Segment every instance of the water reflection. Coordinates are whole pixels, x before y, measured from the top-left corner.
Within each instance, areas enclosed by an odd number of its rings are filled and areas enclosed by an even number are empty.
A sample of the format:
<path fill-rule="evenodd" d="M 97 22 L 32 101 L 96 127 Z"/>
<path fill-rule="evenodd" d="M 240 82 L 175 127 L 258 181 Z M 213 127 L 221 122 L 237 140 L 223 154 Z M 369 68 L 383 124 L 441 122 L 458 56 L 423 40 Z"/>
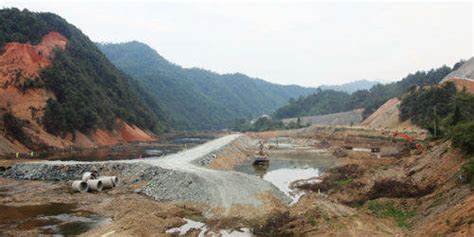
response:
<path fill-rule="evenodd" d="M 111 218 L 104 218 L 89 212 L 74 211 L 76 204 L 54 203 L 49 204 L 39 205 L 11 206 L 0 205 L 0 226 L 3 231 L 10 230 L 24 231 L 25 230 L 39 230 L 40 234 L 55 235 L 77 235 L 85 232 L 99 225 L 111 223 Z"/>
<path fill-rule="evenodd" d="M 144 143 L 126 144 L 103 147 L 92 149 L 72 149 L 65 151 L 58 151 L 42 152 L 38 153 L 40 158 L 51 160 L 67 160 L 90 161 L 119 160 L 153 157 L 162 156 L 178 152 L 183 150 L 192 148 L 196 146 L 204 143 L 214 138 L 209 136 L 207 137 L 176 137 L 164 139 L 158 142 Z"/>
<path fill-rule="evenodd" d="M 257 176 L 275 185 L 280 190 L 292 198 L 296 202 L 303 193 L 299 192 L 295 190 L 291 190 L 289 186 L 291 182 L 302 179 L 306 179 L 319 176 L 327 169 L 334 166 L 334 160 L 330 153 L 318 151 L 302 151 L 298 152 L 292 151 L 282 152 L 274 153 L 269 155 L 269 165 L 263 166 L 256 166 L 252 165 L 252 161 L 248 161 L 240 166 L 236 167 L 236 170 L 245 173 Z"/>

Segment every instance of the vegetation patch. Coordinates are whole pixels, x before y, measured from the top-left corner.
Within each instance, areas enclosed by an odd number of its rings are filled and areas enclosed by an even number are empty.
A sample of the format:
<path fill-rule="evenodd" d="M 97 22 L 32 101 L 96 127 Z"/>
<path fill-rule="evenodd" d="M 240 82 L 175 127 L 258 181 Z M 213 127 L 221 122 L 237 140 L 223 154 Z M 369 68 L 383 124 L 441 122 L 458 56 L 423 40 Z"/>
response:
<path fill-rule="evenodd" d="M 391 203 L 383 203 L 375 201 L 371 201 L 369 202 L 368 203 L 368 209 L 374 214 L 378 217 L 384 218 L 389 217 L 394 219 L 398 224 L 401 227 L 407 228 L 410 227 L 410 219 L 415 216 L 416 213 L 413 211 L 407 211 L 397 207 Z"/>
<path fill-rule="evenodd" d="M 7 135 L 16 140 L 17 140 L 29 148 L 33 147 L 33 143 L 29 137 L 24 133 L 22 128 L 26 125 L 26 122 L 22 120 L 15 117 L 15 116 L 10 113 L 5 113 L 3 116 L 3 121 Z"/>
<path fill-rule="evenodd" d="M 283 229 L 284 226 L 292 221 L 293 219 L 288 211 L 283 211 L 285 212 L 278 212 L 270 215 L 270 216 L 263 225 L 259 225 L 257 226 L 253 229 L 253 233 L 259 236 L 293 236 L 289 233 L 281 233 Z"/>
<path fill-rule="evenodd" d="M 352 183 L 353 180 L 350 178 L 346 179 L 340 180 L 335 181 L 336 184 L 340 186 L 346 186 Z"/>
<path fill-rule="evenodd" d="M 452 139 L 453 145 L 466 153 L 468 158 L 462 169 L 463 176 L 461 181 L 474 185 L 474 159 L 471 154 L 474 154 L 474 94 L 469 93 L 465 90 L 458 92 L 452 82 L 448 82 L 441 87 L 432 87 L 419 89 L 413 88 L 403 99 L 400 106 L 400 117 L 402 120 L 409 119 L 419 126 L 427 129 L 433 134 L 435 139 L 440 138 L 448 138 Z"/>
<path fill-rule="evenodd" d="M 462 170 L 462 178 L 464 183 L 468 183 L 472 185 L 474 188 L 474 156 L 471 156 L 467 162 L 463 165 Z"/>
<path fill-rule="evenodd" d="M 414 184 L 397 180 L 389 179 L 385 179 L 376 181 L 371 190 L 367 195 L 370 200 L 379 198 L 383 197 L 396 198 L 409 198 L 418 197 L 426 195 L 430 193 L 434 190 L 435 186 L 434 185 L 425 187 L 420 187 Z"/>

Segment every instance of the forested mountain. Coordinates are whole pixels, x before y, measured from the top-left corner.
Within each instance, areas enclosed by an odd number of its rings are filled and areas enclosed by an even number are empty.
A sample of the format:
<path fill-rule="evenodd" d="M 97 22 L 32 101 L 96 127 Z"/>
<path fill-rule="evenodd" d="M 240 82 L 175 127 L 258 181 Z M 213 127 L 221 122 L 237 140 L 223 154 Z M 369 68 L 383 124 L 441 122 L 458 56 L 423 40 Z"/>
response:
<path fill-rule="evenodd" d="M 340 91 L 350 93 L 352 93 L 359 90 L 367 90 L 374 86 L 375 85 L 380 83 L 376 81 L 360 80 L 359 80 L 339 85 L 323 85 L 318 88 L 320 88 L 324 90 L 329 90 Z"/>
<path fill-rule="evenodd" d="M 453 69 L 447 66 L 443 66 L 439 68 L 426 71 L 419 71 L 413 74 L 410 74 L 401 80 L 383 85 L 379 84 L 374 85 L 368 90 L 358 90 L 351 94 L 332 90 L 319 90 L 315 93 L 306 97 L 302 97 L 297 100 L 290 100 L 289 104 L 280 108 L 274 113 L 274 117 L 279 118 L 286 118 L 302 116 L 319 115 L 346 111 L 359 108 L 364 108 L 364 117 L 368 116 L 389 99 L 402 96 L 409 89 L 414 86 L 432 85 L 437 84 L 447 75 L 453 70 L 458 68 L 462 63 L 462 61 L 453 65 Z"/>
<path fill-rule="evenodd" d="M 26 10 L 10 9 L 1 9 L 0 14 L 0 48 L 2 53 L 0 67 L 0 78 L 3 86 L 0 92 L 0 110 L 8 112 L 9 121 L 17 116 L 20 125 L 37 124 L 43 127 L 49 133 L 63 136 L 79 131 L 85 134 L 92 133 L 97 129 L 112 130 L 116 124 L 117 119 L 138 127 L 155 131 L 163 131 L 166 121 L 164 114 L 154 100 L 138 86 L 138 83 L 119 70 L 112 64 L 86 35 L 57 15 L 50 13 L 37 13 Z"/>
<path fill-rule="evenodd" d="M 232 74 L 218 74 L 207 70 L 195 68 L 183 68 L 166 60 L 153 49 L 142 43 L 134 41 L 129 43 L 111 44 L 96 44 L 116 66 L 137 80 L 153 96 L 154 100 L 161 104 L 170 114 L 173 119 L 173 127 L 180 129 L 218 129 L 230 124 L 234 119 L 247 118 L 273 112 L 277 108 L 287 103 L 290 98 L 295 98 L 313 93 L 316 89 L 297 86 L 287 86 L 274 84 L 238 73 Z"/>

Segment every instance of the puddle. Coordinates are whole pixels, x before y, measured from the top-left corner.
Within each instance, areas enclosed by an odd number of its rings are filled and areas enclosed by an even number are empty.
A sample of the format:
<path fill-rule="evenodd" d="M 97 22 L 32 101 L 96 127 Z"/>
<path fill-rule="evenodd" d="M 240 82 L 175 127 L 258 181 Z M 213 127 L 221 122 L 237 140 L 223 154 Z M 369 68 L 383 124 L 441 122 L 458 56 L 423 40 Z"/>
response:
<path fill-rule="evenodd" d="M 353 148 L 353 151 L 368 152 L 370 153 L 371 151 L 371 149 L 365 148 Z"/>
<path fill-rule="evenodd" d="M 307 179 L 312 177 L 316 177 L 320 176 L 320 171 L 316 168 L 311 168 L 284 168 L 268 171 L 263 177 L 263 179 L 268 181 L 274 184 L 278 188 L 286 194 L 290 195 L 290 191 L 289 185 L 293 180 Z"/>
<path fill-rule="evenodd" d="M 292 204 L 296 203 L 303 194 L 304 196 L 304 192 L 297 190 L 292 190 L 289 186 L 291 182 L 302 179 L 307 179 L 320 176 L 325 170 L 334 166 L 334 161 L 331 155 L 328 153 L 314 150 L 316 151 L 292 152 L 294 151 L 280 152 L 277 154 L 270 154 L 269 158 L 270 162 L 268 167 L 262 166 L 253 166 L 251 160 L 237 167 L 236 170 L 245 173 L 255 175 L 273 184 L 293 200 Z"/>
<path fill-rule="evenodd" d="M 52 203 L 51 204 L 39 205 L 15 206 L 0 205 L 0 230 L 4 231 L 9 230 L 14 231 L 25 231 L 34 230 L 39 232 L 39 234 L 54 235 L 77 235 L 85 232 L 99 225 L 111 223 L 111 219 L 101 217 L 92 213 L 74 211 L 76 204 Z"/>
<path fill-rule="evenodd" d="M 180 138 L 176 138 L 174 141 L 174 143 L 179 144 L 191 144 L 195 143 L 196 144 L 200 144 L 204 143 L 208 141 L 208 139 L 196 137 L 182 137 Z"/>
<path fill-rule="evenodd" d="M 173 233 L 181 235 L 187 234 L 186 233 L 193 229 L 200 229 L 202 233 L 204 229 L 207 230 L 205 223 L 202 223 L 185 218 L 183 219 L 187 222 L 184 225 L 166 230 L 166 233 Z"/>
<path fill-rule="evenodd" d="M 164 151 L 157 149 L 147 149 L 145 151 L 144 149 L 144 153 L 147 155 L 154 156 L 159 156 L 164 154 Z"/>
<path fill-rule="evenodd" d="M 199 231 L 198 237 L 210 236 L 229 237 L 249 237 L 253 236 L 251 230 L 248 228 L 241 228 L 237 230 L 221 230 L 217 232 L 210 231 L 205 223 L 194 221 L 190 219 L 184 218 L 186 222 L 184 225 L 166 230 L 166 233 L 172 234 L 176 234 L 181 236 L 185 235 L 190 231 L 194 229 L 200 230 Z"/>
<path fill-rule="evenodd" d="M 42 219 L 46 219 L 48 221 L 55 222 L 59 224 L 53 225 L 48 225 L 41 228 L 49 234 L 74 235 L 77 235 L 83 233 L 100 225 L 106 224 L 110 224 L 112 222 L 110 218 L 102 218 L 96 215 L 90 215 L 86 217 L 82 216 L 76 216 L 68 214 L 61 214 L 59 215 L 46 217 L 42 217 Z"/>

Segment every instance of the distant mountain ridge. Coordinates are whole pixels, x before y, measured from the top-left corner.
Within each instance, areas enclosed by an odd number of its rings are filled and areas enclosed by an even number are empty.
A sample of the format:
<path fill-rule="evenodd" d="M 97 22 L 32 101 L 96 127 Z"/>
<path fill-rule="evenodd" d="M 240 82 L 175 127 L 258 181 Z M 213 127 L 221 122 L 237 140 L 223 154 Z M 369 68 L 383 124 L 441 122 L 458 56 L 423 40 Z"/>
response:
<path fill-rule="evenodd" d="M 288 103 L 289 99 L 308 95 L 315 92 L 316 88 L 309 88 L 293 85 L 281 85 L 270 83 L 260 79 L 250 77 L 240 73 L 228 74 L 220 74 L 207 70 L 195 68 L 184 68 L 170 62 L 160 55 L 148 45 L 135 41 L 124 43 L 95 43 L 112 63 L 138 81 L 154 99 L 158 103 L 169 113 L 174 127 L 180 129 L 219 129 L 223 128 L 234 120 L 241 118 L 248 118 L 271 113 L 276 109 Z"/>
<path fill-rule="evenodd" d="M 377 81 L 362 80 L 358 80 L 356 81 L 355 81 L 338 85 L 323 85 L 318 88 L 320 88 L 324 90 L 328 90 L 341 91 L 346 92 L 350 94 L 358 90 L 367 90 L 371 88 L 375 85 L 378 84 L 383 84 Z"/>
<path fill-rule="evenodd" d="M 411 88 L 415 86 L 422 86 L 438 84 L 444 78 L 453 71 L 462 65 L 463 61 L 454 64 L 453 68 L 444 65 L 438 68 L 427 71 L 418 71 L 405 77 L 399 81 L 383 84 L 376 84 L 367 90 L 357 90 L 351 94 L 346 92 L 328 89 L 324 90 L 319 87 L 317 92 L 306 97 L 290 101 L 290 103 L 276 110 L 273 116 L 280 119 L 307 116 L 323 115 L 328 114 L 347 111 L 362 108 L 364 109 L 363 115 L 365 119 L 388 100 L 395 97 L 400 97 L 404 94 Z"/>

